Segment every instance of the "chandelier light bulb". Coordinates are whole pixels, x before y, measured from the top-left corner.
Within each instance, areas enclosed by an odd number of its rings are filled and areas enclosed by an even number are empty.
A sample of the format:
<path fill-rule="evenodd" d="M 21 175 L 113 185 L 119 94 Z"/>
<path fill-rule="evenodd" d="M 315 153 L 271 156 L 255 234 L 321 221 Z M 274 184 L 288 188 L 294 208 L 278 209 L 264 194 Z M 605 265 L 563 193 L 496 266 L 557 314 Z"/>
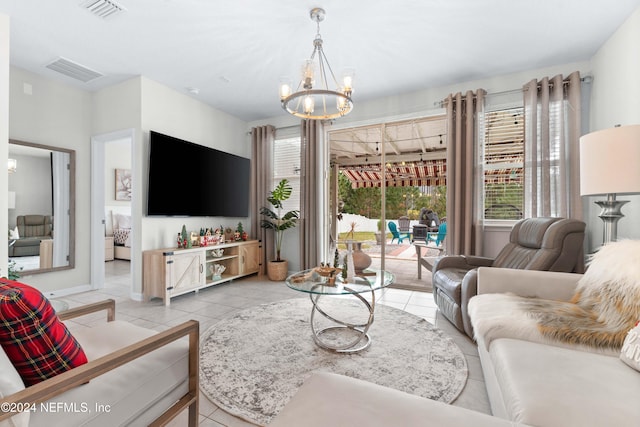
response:
<path fill-rule="evenodd" d="M 291 82 L 288 78 L 284 77 L 280 79 L 280 100 L 282 100 L 291 95 Z"/>
<path fill-rule="evenodd" d="M 314 96 L 309 95 L 305 97 L 304 102 L 304 111 L 306 114 L 310 114 L 314 112 L 314 108 L 315 104 L 313 97 Z"/>
<path fill-rule="evenodd" d="M 314 71 L 315 65 L 311 59 L 304 61 L 302 69 L 303 85 L 304 89 L 312 89 L 315 82 L 314 81 L 315 69 Z"/>
<path fill-rule="evenodd" d="M 346 69 L 343 73 L 343 84 L 344 88 L 343 91 L 344 93 L 349 95 L 352 93 L 353 89 L 354 70 L 352 69 Z"/>

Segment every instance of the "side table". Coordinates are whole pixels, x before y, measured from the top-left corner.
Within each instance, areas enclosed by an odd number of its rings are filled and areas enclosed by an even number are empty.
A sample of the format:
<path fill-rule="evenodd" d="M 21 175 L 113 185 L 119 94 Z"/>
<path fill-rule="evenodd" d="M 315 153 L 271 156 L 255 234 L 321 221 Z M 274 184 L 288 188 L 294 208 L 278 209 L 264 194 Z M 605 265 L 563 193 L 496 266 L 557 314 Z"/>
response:
<path fill-rule="evenodd" d="M 321 348 L 337 352 L 348 353 L 364 350 L 371 344 L 371 339 L 367 332 L 373 323 L 375 307 L 375 291 L 386 287 L 393 283 L 395 279 L 392 273 L 381 270 L 365 270 L 360 276 L 356 276 L 352 282 L 345 282 L 340 275 L 335 280 L 334 284 L 329 283 L 328 277 L 323 277 L 314 268 L 293 274 L 286 279 L 287 286 L 296 291 L 308 293 L 312 304 L 310 323 L 314 342 Z M 319 304 L 321 297 L 350 295 L 356 297 L 368 311 L 368 318 L 366 322 L 361 324 L 354 324 L 327 313 Z M 335 332 L 340 333 L 341 331 L 350 332 L 355 332 L 355 338 L 343 344 L 334 344 L 324 339 L 324 335 L 329 332 Z M 331 322 L 332 326 L 317 329 L 314 320 L 316 313 Z M 370 302 L 362 295 L 370 294 Z"/>

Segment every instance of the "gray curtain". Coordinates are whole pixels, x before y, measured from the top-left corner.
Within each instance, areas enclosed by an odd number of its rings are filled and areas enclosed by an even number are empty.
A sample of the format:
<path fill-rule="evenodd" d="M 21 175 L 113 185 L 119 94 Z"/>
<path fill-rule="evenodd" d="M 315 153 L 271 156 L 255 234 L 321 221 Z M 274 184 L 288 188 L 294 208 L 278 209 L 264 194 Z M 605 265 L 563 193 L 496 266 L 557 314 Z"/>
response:
<path fill-rule="evenodd" d="M 579 72 L 574 72 L 564 79 L 561 74 L 551 78 L 546 77 L 541 80 L 533 80 L 524 85 L 525 131 L 525 180 L 524 185 L 525 217 L 536 217 L 549 216 L 582 219 L 582 205 L 579 188 L 579 138 L 581 134 L 581 84 Z"/>
<path fill-rule="evenodd" d="M 322 176 L 317 166 L 317 157 L 320 145 L 320 136 L 321 123 L 316 120 L 302 120 L 301 127 L 301 180 L 300 215 L 300 261 L 302 270 L 315 267 L 320 261 L 318 257 L 318 236 L 319 220 L 318 193 L 318 180 Z"/>
<path fill-rule="evenodd" d="M 252 128 L 251 133 L 251 145 L 252 149 L 251 164 L 251 189 L 250 200 L 251 232 L 256 238 L 262 242 L 261 263 L 260 274 L 264 274 L 266 270 L 267 261 L 275 259 L 275 245 L 273 233 L 260 227 L 261 218 L 260 209 L 268 205 L 267 199 L 272 181 L 272 157 L 275 134 L 275 128 L 270 125 Z"/>
<path fill-rule="evenodd" d="M 450 94 L 446 99 L 448 145 L 447 154 L 447 253 L 453 255 L 476 255 L 481 253 L 482 247 L 482 231 L 479 221 L 482 217 L 482 211 L 477 210 L 477 186 L 482 184 L 475 179 L 476 152 L 475 148 L 478 140 L 479 119 L 483 118 L 485 93 L 484 89 L 478 89 L 475 94 L 471 90 L 464 93 Z"/>

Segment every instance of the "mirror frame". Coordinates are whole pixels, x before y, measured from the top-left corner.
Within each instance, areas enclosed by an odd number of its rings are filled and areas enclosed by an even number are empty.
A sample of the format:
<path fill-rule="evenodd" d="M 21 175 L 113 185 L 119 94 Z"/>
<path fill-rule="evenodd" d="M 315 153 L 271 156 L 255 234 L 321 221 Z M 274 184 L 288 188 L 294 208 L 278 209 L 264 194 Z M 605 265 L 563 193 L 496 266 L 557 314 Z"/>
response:
<path fill-rule="evenodd" d="M 69 214 L 69 260 L 68 265 L 56 267 L 18 271 L 19 276 L 45 273 L 73 269 L 75 268 L 75 213 L 76 185 L 75 181 L 76 173 L 76 166 L 75 162 L 76 150 L 23 141 L 13 139 L 9 139 L 8 144 L 44 149 L 50 151 L 55 151 L 69 154 Z"/>

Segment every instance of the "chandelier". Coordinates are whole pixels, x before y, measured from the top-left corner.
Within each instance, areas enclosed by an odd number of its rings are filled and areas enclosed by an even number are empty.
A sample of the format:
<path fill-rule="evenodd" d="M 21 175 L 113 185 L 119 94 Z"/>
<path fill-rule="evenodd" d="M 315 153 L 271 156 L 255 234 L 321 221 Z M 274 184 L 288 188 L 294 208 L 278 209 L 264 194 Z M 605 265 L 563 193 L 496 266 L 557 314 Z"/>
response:
<path fill-rule="evenodd" d="M 281 107 L 294 116 L 306 119 L 319 120 L 338 118 L 347 114 L 354 108 L 351 97 L 352 89 L 353 72 L 349 71 L 344 74 L 343 84 L 339 85 L 323 50 L 323 41 L 320 34 L 320 22 L 324 20 L 325 12 L 322 8 L 315 8 L 310 11 L 310 18 L 317 23 L 317 33 L 313 42 L 314 49 L 310 58 L 304 62 L 302 69 L 302 75 L 296 91 L 292 93 L 292 86 L 289 81 L 282 81 L 280 87 Z M 329 89 L 329 76 L 335 89 Z"/>

